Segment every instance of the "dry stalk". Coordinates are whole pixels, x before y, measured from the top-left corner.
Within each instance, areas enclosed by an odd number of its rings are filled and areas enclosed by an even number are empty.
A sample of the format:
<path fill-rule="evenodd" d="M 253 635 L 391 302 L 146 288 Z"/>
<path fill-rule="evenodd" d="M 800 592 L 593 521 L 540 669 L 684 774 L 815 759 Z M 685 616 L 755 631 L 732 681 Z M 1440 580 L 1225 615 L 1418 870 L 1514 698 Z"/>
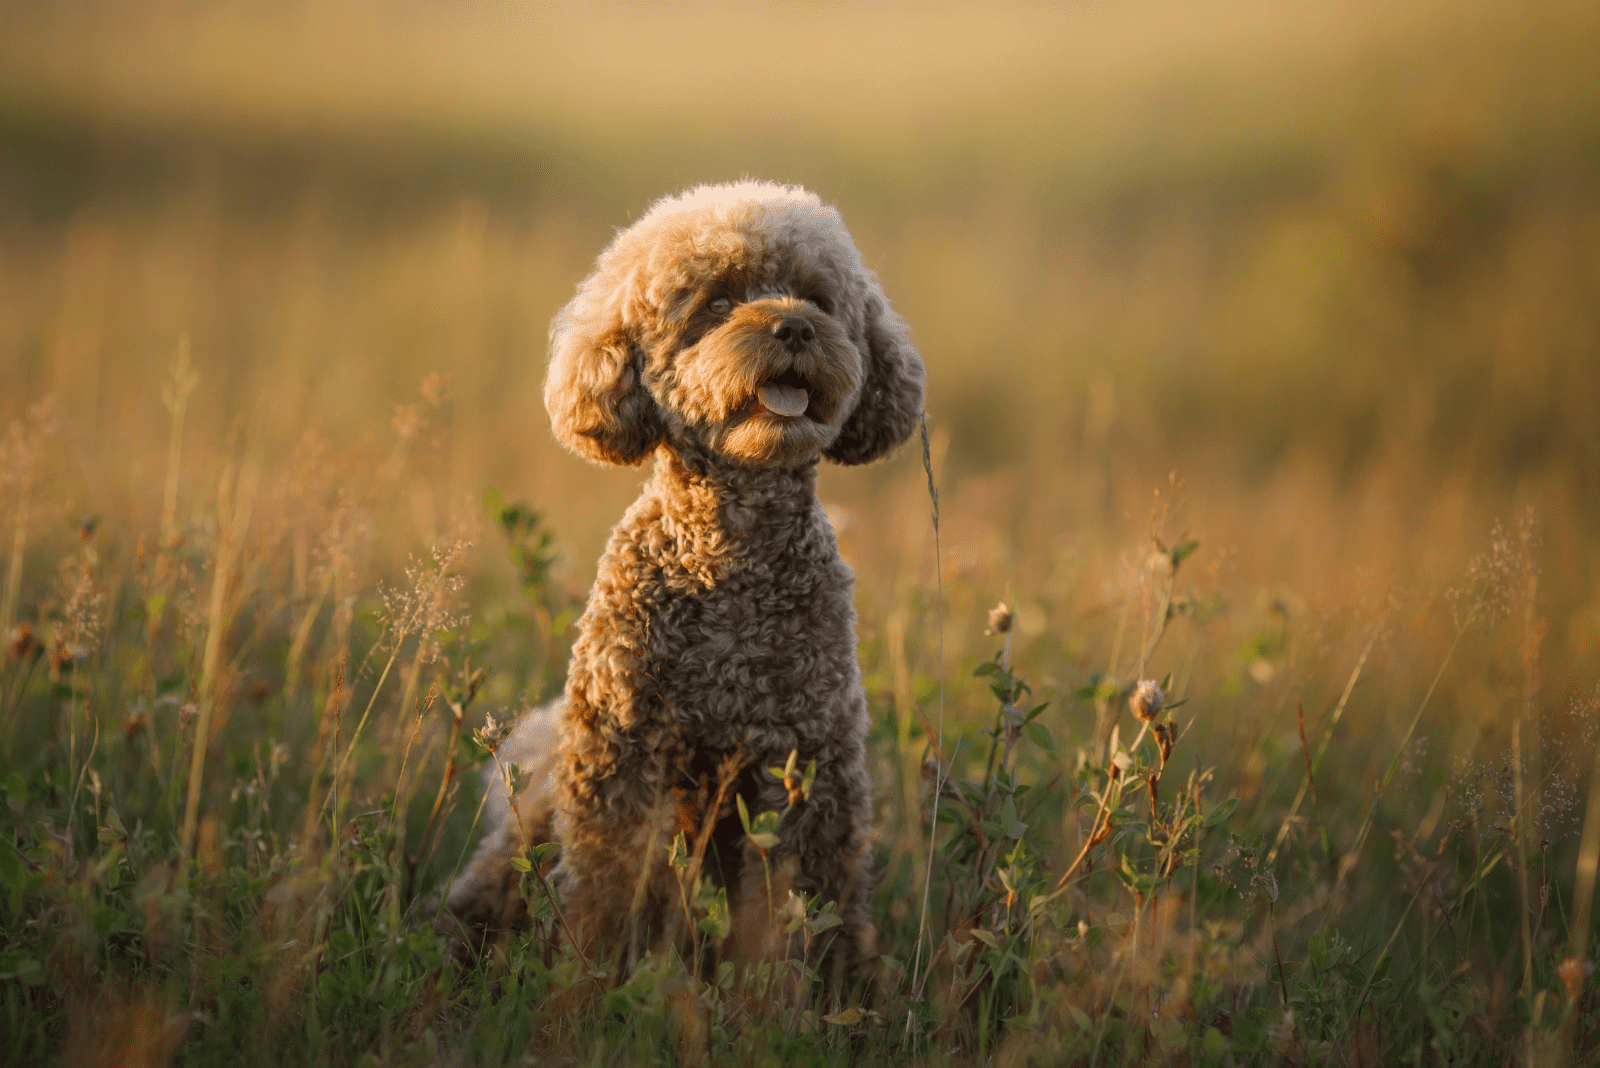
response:
<path fill-rule="evenodd" d="M 185 858 L 192 858 L 210 725 L 220 690 L 219 671 L 223 641 L 228 623 L 228 598 L 233 582 L 237 558 L 249 526 L 259 474 L 259 464 L 252 458 L 237 475 L 231 465 L 224 473 L 219 491 L 219 518 L 223 520 L 213 563 L 213 580 L 208 604 L 207 625 L 199 689 L 199 704 L 179 849 Z"/>
<path fill-rule="evenodd" d="M 162 400 L 171 417 L 165 488 L 161 521 L 161 539 L 158 551 L 163 561 L 175 541 L 177 528 L 176 517 L 185 414 L 188 400 L 198 382 L 198 374 L 190 363 L 190 337 L 186 332 L 180 335 L 178 347 L 171 365 L 171 379 L 162 385 Z"/>
<path fill-rule="evenodd" d="M 1091 830 L 1077 856 L 1058 880 L 1056 888 L 1051 894 L 1052 898 L 1064 892 L 1073 876 L 1086 859 L 1091 849 L 1110 834 L 1110 804 L 1114 792 L 1120 801 L 1121 788 L 1117 784 L 1121 780 L 1108 775 L 1108 781 L 1102 793 L 1100 802 L 1091 825 Z M 1149 729 L 1149 722 L 1144 722 L 1135 740 L 1129 748 L 1130 753 L 1137 751 Z"/>
<path fill-rule="evenodd" d="M 942 570 L 939 521 L 939 497 L 933 471 L 933 463 L 925 412 L 920 420 L 922 454 L 931 506 L 931 518 L 934 540 L 939 652 L 939 728 L 935 738 L 941 750 L 945 710 L 945 653 Z M 941 762 L 936 768 L 933 807 L 924 877 L 924 890 L 919 919 L 915 959 L 909 974 L 914 989 L 920 991 L 923 983 L 916 978 L 920 969 L 927 924 L 938 823 L 938 808 L 945 781 L 945 767 Z M 907 1028 L 911 1023 L 911 1017 L 908 1011 Z M 933 966 L 930 952 L 929 969 Z"/>
<path fill-rule="evenodd" d="M 1313 768 L 1305 731 L 1305 721 L 1303 707 L 1303 701 L 1297 697 L 1297 721 L 1298 731 L 1301 742 L 1306 771 L 1305 785 L 1309 789 L 1311 800 L 1314 806 L 1318 803 L 1316 793 Z"/>
<path fill-rule="evenodd" d="M 452 726 L 446 749 L 446 762 L 438 792 L 418 844 L 418 849 L 411 861 L 410 868 L 413 875 L 417 869 L 431 854 L 431 836 L 435 830 L 435 823 L 446 800 L 447 794 L 454 783 L 456 772 L 455 754 L 460 728 L 464 715 L 464 703 L 451 702 Z"/>

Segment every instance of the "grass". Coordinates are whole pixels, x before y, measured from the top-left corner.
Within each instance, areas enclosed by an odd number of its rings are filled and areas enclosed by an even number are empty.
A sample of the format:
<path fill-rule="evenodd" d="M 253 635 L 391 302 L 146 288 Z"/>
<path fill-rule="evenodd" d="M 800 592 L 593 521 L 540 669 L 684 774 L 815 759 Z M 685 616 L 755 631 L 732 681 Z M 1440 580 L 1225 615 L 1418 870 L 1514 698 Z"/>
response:
<path fill-rule="evenodd" d="M 797 33 L 848 40 L 806 101 L 731 90 L 713 64 L 682 72 L 675 48 L 740 32 L 662 20 L 602 57 L 613 13 L 526 14 L 524 24 L 220 16 L 188 25 L 188 66 L 129 10 L 97 20 L 24 12 L 0 52 L 0 765 L 0 1058 L 9 1063 L 1578 1064 L 1600 1049 L 1591 925 L 1600 836 L 1594 760 L 1600 711 L 1600 449 L 1590 410 L 1600 387 L 1592 12 L 1562 3 L 1519 14 L 1471 3 L 1326 10 L 998 13 L 976 26 L 952 8 L 909 28 L 819 8 Z M 598 472 L 559 452 L 538 405 L 546 324 L 616 226 L 677 184 L 746 172 L 805 181 L 839 204 L 930 367 L 928 439 L 875 468 L 824 471 L 820 487 L 858 582 L 860 657 L 871 710 L 880 961 L 856 986 L 828 989 L 791 962 L 748 971 L 655 958 L 627 973 L 574 954 L 532 860 L 524 883 L 537 929 L 472 955 L 436 902 L 476 839 L 496 725 L 561 691 L 571 630 L 607 531 L 637 492 L 638 472 Z M 681 843 L 683 906 L 712 947 L 729 917 Z M 828 936 L 827 902 L 771 902 L 797 938 Z M 957 45 L 972 62 L 932 85 L 912 59 Z M 525 30 L 577 42 L 531 63 L 516 45 Z M 572 96 L 594 68 L 620 72 L 593 103 Z M 685 105 L 643 90 L 681 73 Z M 784 815 L 746 812 L 753 839 Z"/>
<path fill-rule="evenodd" d="M 339 451 L 313 435 L 276 465 L 245 434 L 205 498 L 165 497 L 150 530 L 77 520 L 64 539 L 49 465 L 70 447 L 53 406 L 41 403 L 10 429 L 5 454 L 15 585 L 0 696 L 5 727 L 0 989 L 14 1063 L 390 1063 L 631 1062 L 1370 1063 L 1556 1062 L 1597 1049 L 1587 930 L 1572 929 L 1572 848 L 1593 748 L 1597 697 L 1548 706 L 1539 687 L 1538 532 L 1532 515 L 1494 531 L 1452 588 L 1318 610 L 1282 594 L 1253 606 L 1163 505 L 1124 558 L 1098 654 L 1070 656 L 1072 675 L 1043 684 L 1029 677 L 1052 643 L 1017 596 L 982 616 L 956 607 L 979 593 L 955 576 L 941 613 L 936 575 L 910 564 L 887 603 L 867 603 L 863 656 L 875 724 L 870 743 L 878 786 L 880 959 L 857 985 L 828 989 L 795 960 L 740 972 L 714 955 L 728 909 L 684 861 L 684 899 L 712 954 L 704 969 L 657 957 L 626 973 L 579 955 L 562 933 L 558 901 L 531 865 L 525 881 L 536 930 L 472 955 L 438 903 L 481 813 L 477 769 L 493 759 L 494 721 L 557 691 L 576 597 L 543 516 L 494 494 L 389 586 L 381 546 L 443 459 L 417 447 L 451 403 L 433 379 L 388 435 Z M 1511 686 L 1510 749 L 1441 768 L 1419 735 L 1440 699 L 1460 703 L 1478 682 Z M 827 903 L 773 907 L 777 923 L 821 937 L 833 923 Z M 165 396 L 176 428 L 192 366 L 180 348 Z M 783 814 L 743 814 L 755 841 Z"/>

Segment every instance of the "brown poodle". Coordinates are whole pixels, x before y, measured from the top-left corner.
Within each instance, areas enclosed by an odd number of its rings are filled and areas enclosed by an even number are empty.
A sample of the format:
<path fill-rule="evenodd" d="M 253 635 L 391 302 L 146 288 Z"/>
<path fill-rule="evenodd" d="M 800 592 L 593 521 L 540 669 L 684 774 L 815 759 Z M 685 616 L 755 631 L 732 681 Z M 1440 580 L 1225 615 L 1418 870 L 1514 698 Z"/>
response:
<path fill-rule="evenodd" d="M 655 475 L 612 533 L 574 646 L 564 698 L 527 714 L 500 750 L 502 761 L 520 763 L 527 784 L 518 792 L 520 831 L 497 781 L 491 784 L 490 831 L 448 897 L 455 914 L 486 927 L 514 927 L 525 918 L 512 859 L 526 842 L 556 841 L 562 852 L 552 876 L 568 923 L 596 956 L 631 954 L 672 943 L 686 928 L 669 852 L 675 834 L 709 835 L 706 875 L 726 888 L 743 954 L 772 951 L 763 927 L 769 904 L 762 861 L 733 812 L 736 792 L 752 814 L 785 810 L 793 796 L 769 770 L 797 752 L 799 768 L 816 761 L 814 788 L 787 812 L 767 857 L 776 891 L 837 903 L 847 956 L 871 951 L 871 785 L 864 760 L 868 713 L 857 662 L 852 579 L 815 491 L 818 459 L 856 465 L 880 458 L 914 433 L 923 407 L 924 366 L 835 210 L 799 187 L 743 182 L 699 187 L 659 202 L 615 238 L 553 324 L 545 400 L 557 437 L 580 456 L 605 464 L 636 465 L 654 455 Z M 716 804 L 720 771 L 731 786 Z"/>

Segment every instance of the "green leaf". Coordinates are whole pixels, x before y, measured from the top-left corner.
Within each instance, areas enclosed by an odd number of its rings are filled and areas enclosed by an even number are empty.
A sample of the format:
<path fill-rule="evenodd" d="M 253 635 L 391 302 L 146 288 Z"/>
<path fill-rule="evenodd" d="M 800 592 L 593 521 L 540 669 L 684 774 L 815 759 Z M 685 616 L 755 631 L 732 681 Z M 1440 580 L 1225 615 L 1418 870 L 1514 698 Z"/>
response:
<path fill-rule="evenodd" d="M 518 871 L 524 873 L 532 872 L 532 863 L 526 857 L 517 856 L 510 859 L 510 863 L 513 868 Z"/>
<path fill-rule="evenodd" d="M 0 980 L 17 979 L 27 985 L 40 985 L 44 978 L 40 963 L 35 959 L 19 951 L 13 951 L 0 956 Z"/>
<path fill-rule="evenodd" d="M 842 918 L 830 912 L 826 912 L 808 920 L 805 925 L 811 933 L 818 933 L 842 925 Z"/>
<path fill-rule="evenodd" d="M 995 935 L 986 929 L 980 928 L 972 928 L 970 931 L 971 936 L 992 949 L 999 949 L 999 942 Z"/>
<path fill-rule="evenodd" d="M 864 1016 L 858 1008 L 851 1006 L 837 1013 L 823 1016 L 823 1020 L 830 1024 L 840 1026 L 852 1026 L 860 1023 Z"/>
<path fill-rule="evenodd" d="M 93 909 L 90 914 L 90 920 L 92 928 L 103 937 L 114 932 L 130 929 L 124 918 L 124 914 L 117 908 L 103 904 Z"/>
<path fill-rule="evenodd" d="M 973 675 L 976 677 L 984 677 L 993 675 L 999 671 L 999 666 L 996 662 L 989 661 L 981 664 L 974 670 Z"/>
<path fill-rule="evenodd" d="M 547 842 L 534 846 L 532 850 L 532 858 L 533 864 L 542 867 L 546 861 L 559 854 L 561 847 L 559 843 Z"/>
<path fill-rule="evenodd" d="M 1014 799 L 1008 797 L 1002 813 L 1006 837 L 1012 839 L 1020 839 L 1026 829 L 1026 824 L 1019 820 Z"/>
<path fill-rule="evenodd" d="M 97 829 L 97 840 L 104 843 L 115 842 L 124 842 L 127 838 L 126 829 L 115 810 L 110 810 L 108 825 Z"/>
<path fill-rule="evenodd" d="M 748 836 L 751 829 L 749 815 L 747 807 L 742 795 L 736 795 L 736 808 L 743 828 Z"/>
<path fill-rule="evenodd" d="M 718 889 L 713 892 L 708 885 L 703 888 L 699 905 L 704 914 L 697 924 L 700 931 L 717 938 L 725 937 L 731 930 L 731 921 L 725 889 Z"/>
<path fill-rule="evenodd" d="M 1193 554 L 1199 547 L 1198 541 L 1190 540 L 1181 543 L 1173 548 L 1170 555 L 1172 566 L 1174 570 L 1189 556 Z"/>
<path fill-rule="evenodd" d="M 1223 823 L 1229 819 L 1237 808 L 1239 803 L 1238 797 L 1226 799 L 1216 806 L 1205 818 L 1204 826 L 1208 828 L 1216 826 Z"/>
<path fill-rule="evenodd" d="M 20 913 L 25 898 L 28 873 L 22 859 L 8 843 L 0 843 L 0 885 L 4 886 L 8 892 L 10 909 L 14 913 Z"/>
<path fill-rule="evenodd" d="M 1026 725 L 1026 732 L 1030 740 L 1038 747 L 1048 752 L 1054 752 L 1054 746 L 1053 739 L 1048 729 L 1042 724 L 1036 721 L 1029 721 Z"/>
<path fill-rule="evenodd" d="M 20 856 L 9 842 L 0 842 L 0 884 L 15 892 L 19 892 L 26 878 L 26 869 Z"/>
<path fill-rule="evenodd" d="M 1206 1026 L 1202 1040 L 1203 1052 L 1207 1057 L 1220 1059 L 1230 1048 L 1229 1040 L 1216 1028 L 1212 1026 Z"/>

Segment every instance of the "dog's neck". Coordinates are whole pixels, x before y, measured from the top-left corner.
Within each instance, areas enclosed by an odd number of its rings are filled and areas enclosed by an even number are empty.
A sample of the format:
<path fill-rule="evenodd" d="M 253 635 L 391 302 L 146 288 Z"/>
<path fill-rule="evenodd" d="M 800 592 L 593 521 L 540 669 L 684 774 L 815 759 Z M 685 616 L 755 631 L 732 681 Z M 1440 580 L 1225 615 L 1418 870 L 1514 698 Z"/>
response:
<path fill-rule="evenodd" d="M 816 502 L 816 461 L 790 467 L 751 468 L 738 465 L 705 451 L 661 447 L 656 452 L 654 477 L 648 491 L 661 502 L 663 521 L 680 544 L 698 555 L 730 559 L 771 556 L 789 544 L 811 522 Z"/>

